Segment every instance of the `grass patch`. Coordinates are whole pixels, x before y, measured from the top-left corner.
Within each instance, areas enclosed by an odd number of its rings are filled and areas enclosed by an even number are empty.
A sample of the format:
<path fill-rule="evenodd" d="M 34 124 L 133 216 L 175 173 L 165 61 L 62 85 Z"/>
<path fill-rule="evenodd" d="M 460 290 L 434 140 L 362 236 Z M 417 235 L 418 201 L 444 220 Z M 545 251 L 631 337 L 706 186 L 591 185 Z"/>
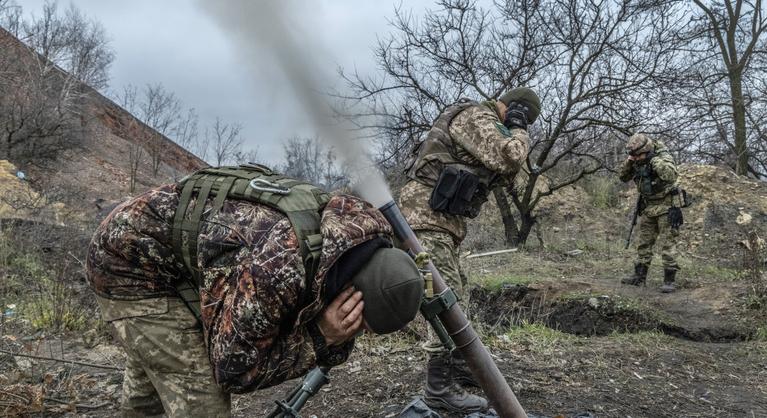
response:
<path fill-rule="evenodd" d="M 514 274 L 489 274 L 487 275 L 479 276 L 475 281 L 477 285 L 490 290 L 498 290 L 507 285 L 526 285 L 535 281 L 535 278 L 528 275 Z"/>
<path fill-rule="evenodd" d="M 706 264 L 698 262 L 693 263 L 686 260 L 683 261 L 682 272 L 689 277 L 694 277 L 697 279 L 709 278 L 718 281 L 735 281 L 743 279 L 744 277 L 743 271 L 735 268 L 727 267 L 715 264 Z"/>
<path fill-rule="evenodd" d="M 585 337 L 580 337 L 562 332 L 548 327 L 540 323 L 524 323 L 520 325 L 512 327 L 505 333 L 497 336 L 493 339 L 492 345 L 503 347 L 515 346 L 536 352 L 538 354 L 550 354 L 566 345 L 570 346 L 578 343 L 587 341 Z"/>
<path fill-rule="evenodd" d="M 767 343 L 767 326 L 761 326 L 756 329 L 756 330 L 752 338 L 753 341 L 764 342 L 762 343 Z"/>
<path fill-rule="evenodd" d="M 591 203 L 595 207 L 604 209 L 617 207 L 620 203 L 619 188 L 616 178 L 612 176 L 593 175 L 587 177 L 582 180 L 581 185 L 591 199 Z"/>
<path fill-rule="evenodd" d="M 77 331 L 87 328 L 90 324 L 89 316 L 78 302 L 78 298 L 74 291 L 66 285 L 66 278 L 71 276 L 77 267 L 67 262 L 58 263 L 53 267 L 46 265 L 43 253 L 36 249 L 23 248 L 7 234 L 3 233 L 0 236 L 0 306 L 14 305 L 13 320 L 19 320 L 30 325 L 36 329 L 58 331 Z"/>

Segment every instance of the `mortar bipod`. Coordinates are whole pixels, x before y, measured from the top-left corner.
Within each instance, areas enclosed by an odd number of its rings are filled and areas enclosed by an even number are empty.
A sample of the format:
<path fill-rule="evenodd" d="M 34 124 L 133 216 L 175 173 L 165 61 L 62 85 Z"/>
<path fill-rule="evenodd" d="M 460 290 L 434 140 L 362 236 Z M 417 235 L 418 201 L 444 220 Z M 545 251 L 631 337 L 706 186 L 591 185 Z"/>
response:
<path fill-rule="evenodd" d="M 331 368 L 328 367 L 314 367 L 290 393 L 285 401 L 274 401 L 277 405 L 267 418 L 300 418 L 299 412 L 310 397 L 318 393 L 321 387 L 329 382 L 329 378 L 327 374 Z"/>

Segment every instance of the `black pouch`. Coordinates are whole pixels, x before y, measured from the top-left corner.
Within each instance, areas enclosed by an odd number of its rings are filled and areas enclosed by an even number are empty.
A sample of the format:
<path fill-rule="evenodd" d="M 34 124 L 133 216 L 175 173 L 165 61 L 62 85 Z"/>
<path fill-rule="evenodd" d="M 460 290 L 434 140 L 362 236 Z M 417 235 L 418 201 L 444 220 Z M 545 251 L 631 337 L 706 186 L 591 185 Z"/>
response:
<path fill-rule="evenodd" d="M 479 177 L 470 172 L 447 166 L 442 171 L 436 183 L 429 201 L 430 206 L 433 210 L 450 214 L 472 218 L 478 216 L 482 205 L 487 199 L 487 192 L 483 193 L 481 191 L 486 189 L 480 182 Z"/>
<path fill-rule="evenodd" d="M 432 209 L 438 212 L 442 212 L 449 213 L 450 203 L 458 188 L 460 181 L 460 171 L 454 167 L 446 166 L 442 170 L 436 183 L 433 189 L 429 200 L 429 204 Z"/>
<path fill-rule="evenodd" d="M 448 212 L 452 214 L 463 216 L 471 218 L 475 218 L 479 213 L 482 205 L 487 199 L 482 200 L 478 198 L 477 193 L 481 185 L 477 176 L 472 173 L 464 171 L 459 171 L 459 183 L 455 195 L 451 200 Z"/>

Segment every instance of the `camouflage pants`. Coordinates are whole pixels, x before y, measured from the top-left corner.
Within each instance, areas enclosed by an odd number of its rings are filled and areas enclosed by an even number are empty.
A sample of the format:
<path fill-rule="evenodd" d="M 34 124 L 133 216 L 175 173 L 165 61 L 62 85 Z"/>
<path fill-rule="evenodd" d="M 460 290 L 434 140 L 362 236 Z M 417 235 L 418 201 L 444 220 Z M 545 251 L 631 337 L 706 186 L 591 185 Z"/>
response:
<path fill-rule="evenodd" d="M 676 260 L 676 246 L 679 233 L 679 230 L 671 228 L 666 213 L 658 216 L 652 216 L 642 215 L 640 219 L 639 230 L 639 234 L 637 242 L 637 263 L 650 265 L 653 257 L 653 248 L 659 238 L 660 240 L 662 261 L 664 269 L 679 270 L 679 266 Z"/>
<path fill-rule="evenodd" d="M 127 356 L 124 375 L 121 411 L 125 417 L 161 416 L 164 412 L 168 417 L 230 417 L 230 395 L 226 393 L 215 383 L 204 344 L 202 332 L 198 327 L 195 318 L 179 298 L 162 298 L 133 301 L 120 301 L 97 298 L 105 321 L 111 322 L 115 335 L 125 350 Z"/>
<path fill-rule="evenodd" d="M 462 273 L 459 261 L 458 248 L 450 235 L 446 233 L 426 230 L 417 230 L 415 232 L 419 241 L 424 248 L 430 255 L 433 263 L 449 287 L 455 292 L 459 299 L 459 304 L 465 309 L 463 301 L 467 284 L 467 279 Z M 442 344 L 436 335 L 430 329 L 430 337 L 428 342 L 424 344 L 424 349 L 430 353 L 445 353 Z"/>

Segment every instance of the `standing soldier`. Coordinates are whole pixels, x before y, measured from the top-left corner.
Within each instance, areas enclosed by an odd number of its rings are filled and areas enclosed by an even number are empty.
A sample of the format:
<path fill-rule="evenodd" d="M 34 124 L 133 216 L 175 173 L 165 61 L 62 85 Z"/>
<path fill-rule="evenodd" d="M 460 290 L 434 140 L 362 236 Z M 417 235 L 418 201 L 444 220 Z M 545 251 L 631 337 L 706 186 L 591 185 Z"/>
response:
<path fill-rule="evenodd" d="M 354 346 L 354 338 L 363 328 L 381 334 L 397 331 L 415 317 L 422 298 L 424 282 L 413 260 L 403 251 L 392 248 L 391 227 L 379 211 L 366 202 L 349 195 L 329 195 L 308 184 L 283 177 L 261 166 L 204 169 L 176 184 L 166 185 L 149 191 L 117 207 L 99 226 L 90 244 L 86 269 L 89 284 L 96 294 L 104 320 L 110 323 L 127 354 L 121 410 L 125 416 L 230 417 L 230 393 L 243 393 L 265 388 L 302 375 L 316 365 L 331 367 L 345 362 Z"/>
<path fill-rule="evenodd" d="M 619 175 L 621 181 L 626 182 L 633 179 L 639 192 L 638 215 L 640 215 L 638 244 L 634 275 L 623 279 L 621 283 L 639 286 L 645 283 L 649 267 L 653 257 L 653 247 L 657 239 L 661 239 L 661 251 L 664 270 L 664 282 L 660 289 L 663 293 L 669 293 L 675 290 L 674 280 L 679 267 L 676 258 L 676 244 L 682 220 L 681 211 L 675 204 L 675 197 L 678 192 L 677 181 L 678 173 L 672 156 L 662 142 L 650 138 L 646 134 L 636 133 L 629 138 L 626 149 L 629 156 L 622 166 Z"/>
<path fill-rule="evenodd" d="M 473 218 L 477 216 L 490 191 L 501 182 L 507 181 L 519 171 L 527 156 L 529 145 L 527 126 L 535 121 L 540 111 L 540 98 L 530 88 L 516 88 L 506 93 L 497 101 L 476 102 L 464 99 L 448 107 L 435 121 L 426 138 L 414 152 L 415 156 L 407 170 L 408 181 L 401 191 L 400 208 L 438 270 L 460 299 L 464 294 L 466 283 L 459 264 L 458 248 L 466 233 L 466 218 Z M 466 413 L 485 410 L 489 403 L 483 398 L 466 392 L 462 385 L 477 386 L 463 359 L 458 356 L 458 352 L 448 353 L 437 339 L 432 338 L 425 346 L 429 357 L 424 401 L 431 407 Z"/>

